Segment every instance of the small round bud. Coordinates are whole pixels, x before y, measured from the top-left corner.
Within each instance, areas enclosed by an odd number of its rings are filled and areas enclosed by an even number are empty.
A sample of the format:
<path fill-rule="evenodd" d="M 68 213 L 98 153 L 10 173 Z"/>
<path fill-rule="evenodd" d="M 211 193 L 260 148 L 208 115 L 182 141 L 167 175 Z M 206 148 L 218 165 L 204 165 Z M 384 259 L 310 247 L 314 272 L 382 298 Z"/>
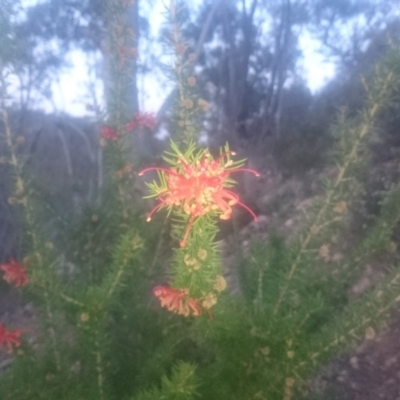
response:
<path fill-rule="evenodd" d="M 190 76 L 187 80 L 188 85 L 192 87 L 196 85 L 196 78 L 194 76 Z"/>
<path fill-rule="evenodd" d="M 18 136 L 16 140 L 16 143 L 19 145 L 23 145 L 21 144 L 25 143 L 26 140 L 24 136 Z"/>
<path fill-rule="evenodd" d="M 80 316 L 80 321 L 84 323 L 88 321 L 90 318 L 89 314 L 87 313 L 82 313 Z"/>

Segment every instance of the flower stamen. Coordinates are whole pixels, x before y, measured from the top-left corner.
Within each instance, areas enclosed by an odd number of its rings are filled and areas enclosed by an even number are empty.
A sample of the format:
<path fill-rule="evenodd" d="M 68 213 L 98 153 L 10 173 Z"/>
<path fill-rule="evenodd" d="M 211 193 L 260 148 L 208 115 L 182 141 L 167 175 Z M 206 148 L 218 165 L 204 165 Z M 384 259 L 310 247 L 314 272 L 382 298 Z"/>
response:
<path fill-rule="evenodd" d="M 232 206 L 238 204 L 244 208 L 257 220 L 256 214 L 239 200 L 239 196 L 227 189 L 233 183 L 229 179 L 229 175 L 234 172 L 250 172 L 256 176 L 260 176 L 259 172 L 246 168 L 231 167 L 234 163 L 228 156 L 237 154 L 232 151 L 226 151 L 214 160 L 207 150 L 197 155 L 193 155 L 190 161 L 177 151 L 177 163 L 172 162 L 175 166 L 170 168 L 150 167 L 139 172 L 139 176 L 156 169 L 161 175 L 161 183 L 159 187 L 152 185 L 151 189 L 160 202 L 147 216 L 148 222 L 154 213 L 164 206 L 177 206 L 186 214 L 190 216 L 189 221 L 182 240 L 179 246 L 186 247 L 188 236 L 196 219 L 210 212 L 216 212 L 220 218 L 225 220 L 230 218 L 232 214 Z M 225 158 L 229 159 L 224 163 Z"/>

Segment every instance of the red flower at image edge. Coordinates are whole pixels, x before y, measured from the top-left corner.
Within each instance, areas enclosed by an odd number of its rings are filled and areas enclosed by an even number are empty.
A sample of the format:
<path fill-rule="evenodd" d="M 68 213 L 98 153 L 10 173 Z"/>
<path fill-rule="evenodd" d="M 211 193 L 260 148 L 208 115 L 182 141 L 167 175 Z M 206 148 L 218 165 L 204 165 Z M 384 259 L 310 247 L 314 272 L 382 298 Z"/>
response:
<path fill-rule="evenodd" d="M 243 168 L 229 168 L 229 164 L 233 163 L 229 160 L 224 164 L 221 163 L 225 156 L 234 155 L 234 152 L 228 152 L 224 153 L 214 161 L 208 151 L 204 153 L 201 160 L 191 164 L 181 156 L 179 162 L 181 168 L 170 168 L 170 169 L 155 167 L 148 168 L 140 172 L 139 176 L 151 170 L 163 171 L 167 188 L 162 188 L 157 192 L 157 196 L 160 202 L 148 215 L 148 222 L 155 212 L 165 206 L 173 206 L 182 207 L 184 212 L 191 216 L 189 223 L 184 235 L 183 239 L 180 244 L 183 248 L 185 245 L 191 228 L 196 218 L 212 211 L 218 211 L 220 219 L 230 219 L 232 212 L 232 206 L 236 204 L 240 205 L 244 208 L 257 220 L 257 218 L 253 211 L 240 201 L 238 195 L 227 189 L 229 186 L 229 175 L 234 172 L 244 171 L 252 173 L 256 176 L 261 176 L 258 172 L 251 169 Z"/>
<path fill-rule="evenodd" d="M 126 131 L 131 131 L 135 129 L 135 128 L 146 127 L 153 130 L 157 123 L 157 120 L 153 113 L 146 112 L 142 113 L 141 114 L 140 112 L 135 114 L 133 120 L 128 123 L 124 127 Z"/>
<path fill-rule="evenodd" d="M 22 330 L 18 329 L 11 331 L 7 331 L 4 326 L 0 323 L 0 350 L 5 344 L 7 347 L 9 352 L 13 351 L 13 346 L 15 347 L 19 347 L 21 343 L 20 339 L 21 333 L 22 335 Z"/>
<path fill-rule="evenodd" d="M 24 267 L 18 263 L 15 259 L 11 259 L 11 261 L 7 264 L 0 264 L 0 268 L 4 273 L 3 279 L 10 284 L 14 284 L 15 287 L 18 287 L 27 285 L 29 281 L 26 275 Z"/>
<path fill-rule="evenodd" d="M 200 307 L 197 300 L 193 299 L 188 296 L 188 290 L 184 289 L 174 289 L 168 286 L 157 286 L 153 288 L 153 293 L 160 301 L 161 307 L 164 307 L 170 311 L 180 315 L 187 316 L 191 315 L 195 316 L 199 316 L 201 313 Z"/>

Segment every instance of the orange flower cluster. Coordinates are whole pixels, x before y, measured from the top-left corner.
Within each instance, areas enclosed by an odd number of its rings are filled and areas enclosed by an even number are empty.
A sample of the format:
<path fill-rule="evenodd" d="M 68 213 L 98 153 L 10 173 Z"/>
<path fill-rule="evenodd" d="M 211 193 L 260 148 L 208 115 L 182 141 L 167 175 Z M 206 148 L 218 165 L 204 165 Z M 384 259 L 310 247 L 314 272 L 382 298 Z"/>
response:
<path fill-rule="evenodd" d="M 11 331 L 7 331 L 4 326 L 0 323 L 0 350 L 4 344 L 5 345 L 7 346 L 9 352 L 13 351 L 13 346 L 18 347 L 19 347 L 21 343 L 20 341 L 20 337 L 22 333 L 22 330 L 18 329 Z"/>
<path fill-rule="evenodd" d="M 154 114 L 149 112 L 145 112 L 141 113 L 140 112 L 136 113 L 132 121 L 126 124 L 124 127 L 126 131 L 131 131 L 135 129 L 135 128 L 146 127 L 150 129 L 154 129 L 157 124 L 157 120 Z"/>
<path fill-rule="evenodd" d="M 148 214 L 148 222 L 155 212 L 165 206 L 174 206 L 181 207 L 186 214 L 190 215 L 189 223 L 180 245 L 184 247 L 187 241 L 188 235 L 195 220 L 199 217 L 211 212 L 217 212 L 220 218 L 225 220 L 230 218 L 232 214 L 232 206 L 237 204 L 249 211 L 252 216 L 257 219 L 256 215 L 247 206 L 240 202 L 239 197 L 234 193 L 226 188 L 232 185 L 229 177 L 231 173 L 235 172 L 244 171 L 253 173 L 256 177 L 260 174 L 254 170 L 243 168 L 232 168 L 232 162 L 229 158 L 230 155 L 235 155 L 235 153 L 230 151 L 224 153 L 218 158 L 214 160 L 208 150 L 202 153 L 201 158 L 190 164 L 183 156 L 179 156 L 177 166 L 169 169 L 156 167 L 153 167 L 142 170 L 138 175 L 140 176 L 151 170 L 161 171 L 166 187 L 162 186 L 155 189 L 155 194 L 161 202 Z M 228 161 L 223 162 L 226 156 Z"/>
<path fill-rule="evenodd" d="M 10 259 L 12 260 L 7 264 L 0 264 L 0 268 L 4 273 L 3 279 L 10 284 L 14 284 L 15 287 L 18 287 L 27 285 L 29 281 L 26 275 L 24 267 L 14 259 Z"/>
<path fill-rule="evenodd" d="M 126 133 L 132 131 L 137 128 L 146 127 L 153 130 L 157 123 L 157 120 L 153 113 L 145 112 L 144 113 L 138 112 L 131 121 L 124 125 L 123 129 Z M 119 135 L 117 131 L 111 127 L 106 125 L 101 127 L 100 134 L 100 138 L 106 141 L 114 141 L 118 139 Z"/>
<path fill-rule="evenodd" d="M 116 130 L 107 125 L 106 125 L 102 127 L 101 128 L 100 133 L 100 137 L 105 140 L 108 141 L 112 141 L 117 140 L 119 136 Z"/>
<path fill-rule="evenodd" d="M 202 313 L 198 301 L 188 296 L 188 289 L 175 289 L 168 286 L 157 286 L 153 288 L 153 293 L 160 301 L 161 307 L 164 307 L 170 311 L 180 315 L 187 316 L 191 315 L 198 316 Z"/>
<path fill-rule="evenodd" d="M 28 277 L 26 276 L 24 267 L 20 264 L 14 259 L 11 259 L 9 263 L 5 263 L 0 265 L 0 269 L 4 272 L 3 278 L 7 283 L 12 284 L 16 287 L 24 286 L 29 283 Z M 0 350 L 5 344 L 7 347 L 9 352 L 13 351 L 13 347 L 20 347 L 20 337 L 22 333 L 22 330 L 18 329 L 11 331 L 7 331 L 5 327 L 0 323 Z"/>

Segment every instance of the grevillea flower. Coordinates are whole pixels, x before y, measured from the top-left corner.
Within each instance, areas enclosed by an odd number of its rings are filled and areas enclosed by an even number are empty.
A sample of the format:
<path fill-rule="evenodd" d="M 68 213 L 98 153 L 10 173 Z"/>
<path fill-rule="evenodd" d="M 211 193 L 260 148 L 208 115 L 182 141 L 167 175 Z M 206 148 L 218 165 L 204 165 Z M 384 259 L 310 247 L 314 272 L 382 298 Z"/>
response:
<path fill-rule="evenodd" d="M 18 347 L 19 347 L 21 343 L 20 341 L 20 337 L 22 333 L 22 330 L 18 329 L 11 331 L 7 331 L 4 326 L 0 323 L 0 350 L 5 344 L 7 347 L 9 352 L 13 351 L 13 346 Z"/>
<path fill-rule="evenodd" d="M 100 133 L 101 139 L 103 139 L 107 141 L 113 140 L 117 140 L 119 136 L 116 130 L 107 125 L 103 126 L 102 125 Z"/>
<path fill-rule="evenodd" d="M 27 285 L 29 281 L 26 275 L 24 267 L 14 259 L 10 259 L 12 260 L 7 264 L 0 264 L 0 268 L 4 273 L 3 279 L 10 284 L 14 284 L 15 287 L 18 287 Z"/>
<path fill-rule="evenodd" d="M 135 129 L 135 128 L 146 127 L 153 130 L 157 123 L 157 120 L 153 113 L 146 112 L 140 113 L 142 112 L 138 112 L 131 121 L 124 126 L 125 130 L 127 131 L 131 131 Z"/>
<path fill-rule="evenodd" d="M 160 172 L 161 187 L 155 184 L 148 185 L 153 192 L 152 196 L 157 196 L 160 202 L 148 215 L 148 222 L 154 213 L 165 206 L 170 207 L 175 206 L 180 208 L 190 217 L 188 225 L 180 245 L 184 247 L 187 241 L 188 235 L 195 220 L 199 217 L 211 212 L 216 212 L 220 218 L 225 220 L 230 218 L 232 214 L 232 206 L 238 204 L 244 208 L 257 220 L 255 213 L 241 202 L 236 194 L 229 190 L 233 182 L 229 177 L 231 173 L 242 171 L 253 173 L 256 177 L 260 174 L 252 169 L 240 168 L 242 162 L 234 162 L 229 158 L 236 153 L 229 151 L 224 152 L 217 159 L 213 159 L 208 150 L 203 150 L 198 156 L 192 155 L 191 161 L 179 153 L 174 167 L 168 168 L 153 167 L 142 170 L 139 175 L 155 169 Z"/>
<path fill-rule="evenodd" d="M 157 286 L 153 288 L 153 293 L 160 301 L 161 307 L 164 307 L 170 311 L 175 313 L 186 317 L 190 315 L 197 316 L 201 315 L 201 310 L 198 301 L 188 296 L 188 289 L 175 289 L 168 286 Z"/>

